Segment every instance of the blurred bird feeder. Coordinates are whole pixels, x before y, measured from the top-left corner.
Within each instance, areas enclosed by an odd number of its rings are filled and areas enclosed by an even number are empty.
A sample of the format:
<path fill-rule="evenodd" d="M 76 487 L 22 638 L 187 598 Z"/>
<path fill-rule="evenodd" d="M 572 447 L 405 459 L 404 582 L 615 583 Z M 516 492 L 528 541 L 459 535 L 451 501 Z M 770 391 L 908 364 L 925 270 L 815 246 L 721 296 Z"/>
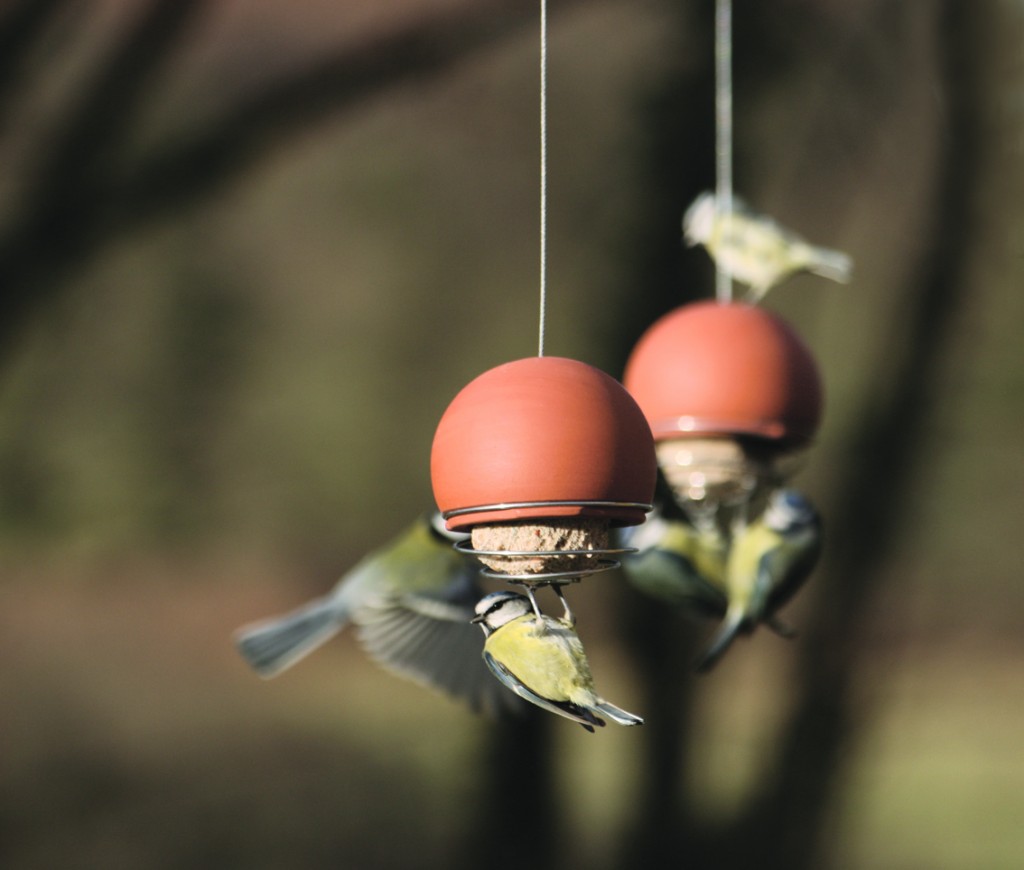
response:
<path fill-rule="evenodd" d="M 792 460 L 812 441 L 822 414 L 822 386 L 816 362 L 806 345 L 786 322 L 766 310 L 753 305 L 707 301 L 681 306 L 654 323 L 638 341 L 627 363 L 623 382 L 645 413 L 655 438 L 658 464 L 681 505 L 694 520 L 706 520 L 724 505 L 745 505 L 757 493 L 764 493 L 784 479 L 796 464 Z"/>
<path fill-rule="evenodd" d="M 538 356 L 507 363 L 483 373 L 461 390 L 445 411 L 435 433 L 430 461 L 434 496 L 449 530 L 469 532 L 471 539 L 456 546 L 484 563 L 487 576 L 498 576 L 528 587 L 547 585 L 558 587 L 589 574 L 618 566 L 615 556 L 628 551 L 611 546 L 611 528 L 642 524 L 653 500 L 657 468 L 651 431 L 642 410 L 620 383 L 598 369 L 571 359 Z"/>

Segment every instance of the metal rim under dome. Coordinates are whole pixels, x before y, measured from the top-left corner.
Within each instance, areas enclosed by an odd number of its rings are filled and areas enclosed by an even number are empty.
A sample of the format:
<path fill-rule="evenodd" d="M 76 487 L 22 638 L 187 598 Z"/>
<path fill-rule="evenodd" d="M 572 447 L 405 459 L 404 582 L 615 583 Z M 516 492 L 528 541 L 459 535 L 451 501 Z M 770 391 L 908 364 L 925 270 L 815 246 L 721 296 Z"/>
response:
<path fill-rule="evenodd" d="M 474 506 L 454 509 L 442 512 L 442 516 L 446 521 L 458 517 L 476 513 L 486 513 L 550 507 L 554 508 L 575 507 L 603 510 L 609 509 L 613 510 L 618 509 L 640 510 L 648 514 L 653 508 L 653 504 L 638 502 L 587 500 L 554 500 L 552 501 L 534 501 L 508 502 Z"/>

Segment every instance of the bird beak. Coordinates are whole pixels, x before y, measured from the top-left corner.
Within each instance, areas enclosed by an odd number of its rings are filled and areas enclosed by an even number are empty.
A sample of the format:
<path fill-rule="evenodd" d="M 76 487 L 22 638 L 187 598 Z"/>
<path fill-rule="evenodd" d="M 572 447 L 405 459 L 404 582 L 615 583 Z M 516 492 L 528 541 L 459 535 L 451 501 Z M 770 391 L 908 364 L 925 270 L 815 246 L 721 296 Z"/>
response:
<path fill-rule="evenodd" d="M 483 622 L 486 617 L 482 614 L 474 617 L 470 619 L 471 624 L 478 624 Z"/>

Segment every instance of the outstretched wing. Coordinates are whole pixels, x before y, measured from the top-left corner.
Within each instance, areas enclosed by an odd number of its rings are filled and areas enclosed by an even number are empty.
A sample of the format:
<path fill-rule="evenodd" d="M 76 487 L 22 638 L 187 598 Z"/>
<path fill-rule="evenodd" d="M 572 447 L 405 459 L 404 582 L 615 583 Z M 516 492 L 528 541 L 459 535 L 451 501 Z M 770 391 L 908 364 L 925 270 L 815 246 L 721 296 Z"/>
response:
<path fill-rule="evenodd" d="M 708 533 L 702 533 L 684 520 L 667 518 L 655 512 L 647 520 L 645 524 L 620 533 L 621 545 L 636 548 L 637 552 L 623 557 L 623 567 L 627 580 L 643 593 L 671 604 L 686 607 L 695 612 L 706 615 L 721 615 L 726 611 L 727 601 L 721 589 L 724 570 L 725 547 L 722 541 Z"/>
<path fill-rule="evenodd" d="M 482 594 L 475 580 L 475 567 L 467 561 L 465 569 L 450 585 L 434 594 L 416 593 L 379 595 L 364 601 L 353 616 L 360 642 L 366 651 L 378 664 L 395 673 L 464 701 L 475 711 L 496 715 L 516 710 L 521 704 L 493 681 L 481 659 L 485 639 L 478 627 L 469 622 L 474 615 L 473 606 Z"/>

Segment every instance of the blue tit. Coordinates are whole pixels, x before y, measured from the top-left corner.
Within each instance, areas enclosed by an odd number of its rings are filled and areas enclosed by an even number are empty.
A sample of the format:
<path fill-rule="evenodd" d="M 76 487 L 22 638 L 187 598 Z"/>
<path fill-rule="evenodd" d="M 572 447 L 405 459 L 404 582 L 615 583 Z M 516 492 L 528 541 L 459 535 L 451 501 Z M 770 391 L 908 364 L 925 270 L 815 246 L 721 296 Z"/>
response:
<path fill-rule="evenodd" d="M 722 624 L 712 640 L 699 665 L 701 671 L 713 666 L 741 631 L 750 633 L 761 621 L 783 634 L 791 633 L 774 619 L 775 612 L 793 596 L 809 576 L 820 555 L 822 529 L 818 512 L 802 494 L 792 489 L 780 489 L 772 493 L 764 510 L 758 519 L 738 530 L 734 537 L 725 566 L 725 589 L 728 599 L 728 607 Z"/>
<path fill-rule="evenodd" d="M 770 288 L 797 272 L 808 271 L 841 283 L 846 283 L 851 279 L 852 261 L 845 253 L 811 245 L 794 233 L 780 226 L 768 217 L 754 213 L 738 198 L 734 198 L 731 211 L 721 214 L 717 209 L 715 195 L 706 191 L 698 197 L 685 213 L 683 221 L 684 235 L 688 245 L 702 244 L 709 252 L 717 266 L 750 288 L 750 302 L 758 302 Z"/>
<path fill-rule="evenodd" d="M 684 606 L 698 613 L 719 616 L 726 612 L 727 602 L 723 589 L 727 543 L 724 535 L 715 527 L 699 528 L 686 520 L 668 518 L 656 509 L 648 517 L 644 524 L 623 530 L 620 535 L 621 546 L 635 548 L 638 552 L 625 555 L 622 560 L 625 576 L 634 587 L 645 594 L 670 604 Z"/>
<path fill-rule="evenodd" d="M 330 639 L 351 622 L 356 625 L 358 638 L 371 658 L 392 672 L 466 701 L 472 709 L 494 714 L 514 708 L 519 703 L 496 685 L 481 661 L 484 641 L 471 623 L 475 604 L 483 594 L 478 583 L 479 570 L 474 561 L 452 549 L 454 541 L 466 537 L 447 532 L 439 515 L 421 517 L 390 543 L 364 557 L 326 594 L 283 616 L 242 627 L 235 635 L 237 647 L 249 664 L 265 679 L 278 675 Z"/>
<path fill-rule="evenodd" d="M 629 726 L 643 724 L 642 719 L 606 701 L 596 693 L 592 676 L 582 644 L 569 619 L 537 615 L 528 597 L 511 591 L 499 591 L 487 595 L 477 603 L 474 622 L 481 626 L 485 639 L 483 659 L 500 682 L 518 696 L 548 711 L 577 722 L 590 732 L 605 725 L 600 713 L 618 724 Z"/>

